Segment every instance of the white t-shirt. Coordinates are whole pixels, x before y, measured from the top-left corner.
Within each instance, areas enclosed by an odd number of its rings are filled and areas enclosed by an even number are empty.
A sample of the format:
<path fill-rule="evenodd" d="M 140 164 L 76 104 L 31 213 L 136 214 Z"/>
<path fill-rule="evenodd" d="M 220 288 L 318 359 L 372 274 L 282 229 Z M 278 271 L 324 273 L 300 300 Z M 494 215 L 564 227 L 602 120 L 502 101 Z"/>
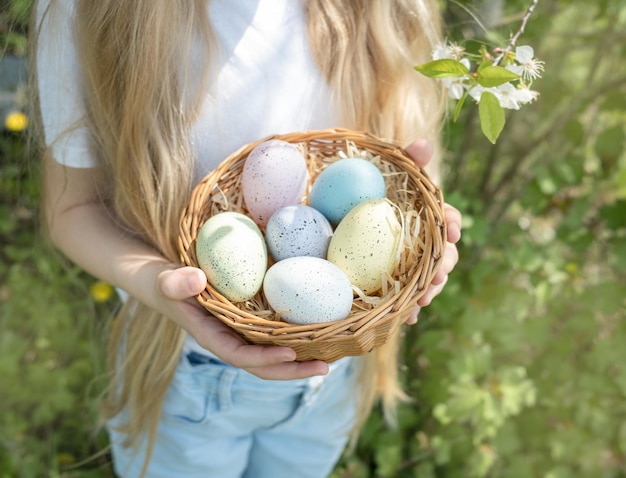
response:
<path fill-rule="evenodd" d="M 209 12 L 215 35 L 219 41 L 221 54 L 218 59 L 211 91 L 206 92 L 198 120 L 193 127 L 191 140 L 198 158 L 200 178 L 214 168 L 223 159 L 243 145 L 270 135 L 340 126 L 338 109 L 332 106 L 328 86 L 311 57 L 307 40 L 303 0 L 212 0 L 209 5 Z M 54 157 L 58 162 L 71 167 L 84 168 L 96 166 L 95 159 L 90 150 L 89 133 L 81 121 L 86 111 L 81 96 L 77 54 L 72 35 L 72 20 L 75 0 L 57 0 L 46 16 L 42 25 L 37 63 L 39 80 L 40 102 L 46 144 L 52 147 Z M 188 337 L 184 350 L 194 350 L 207 354 L 192 338 Z M 48 4 L 49 0 L 40 2 L 38 13 L 40 19 Z"/>
<path fill-rule="evenodd" d="M 312 59 L 308 46 L 302 0 L 211 0 L 208 13 L 220 47 L 211 90 L 206 92 L 199 117 L 193 128 L 191 140 L 200 163 L 199 175 L 204 175 L 241 146 L 269 135 L 340 126 L 338 111 L 331 103 L 328 85 Z M 45 18 L 41 32 L 37 65 L 39 78 L 40 102 L 46 143 L 52 146 L 55 159 L 64 165 L 83 168 L 95 166 L 95 160 L 90 152 L 88 131 L 80 122 L 86 111 L 81 99 L 77 54 L 72 35 L 72 22 L 75 0 L 57 0 Z M 49 0 L 40 3 L 39 12 L 40 19 L 48 4 Z"/>

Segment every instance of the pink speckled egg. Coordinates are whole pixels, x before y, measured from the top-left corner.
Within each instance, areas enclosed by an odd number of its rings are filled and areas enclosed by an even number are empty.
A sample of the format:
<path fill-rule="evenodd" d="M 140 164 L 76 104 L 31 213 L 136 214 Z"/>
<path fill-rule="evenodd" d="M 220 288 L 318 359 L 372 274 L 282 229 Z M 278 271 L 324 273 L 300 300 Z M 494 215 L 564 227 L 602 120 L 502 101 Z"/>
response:
<path fill-rule="evenodd" d="M 264 227 L 273 213 L 282 207 L 287 205 L 300 203 L 304 195 L 309 179 L 306 161 L 300 150 L 296 145 L 280 140 L 268 140 L 255 147 L 247 157 L 243 168 L 241 182 L 244 201 L 251 218 L 259 225 Z"/>

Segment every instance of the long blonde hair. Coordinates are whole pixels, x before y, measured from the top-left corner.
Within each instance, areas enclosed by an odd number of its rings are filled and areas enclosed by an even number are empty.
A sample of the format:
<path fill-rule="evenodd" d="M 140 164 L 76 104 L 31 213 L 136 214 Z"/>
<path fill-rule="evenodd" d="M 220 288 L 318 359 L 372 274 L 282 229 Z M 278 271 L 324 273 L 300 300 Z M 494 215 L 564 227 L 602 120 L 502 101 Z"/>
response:
<path fill-rule="evenodd" d="M 212 40 L 206 0 L 173 0 L 165 3 L 146 0 L 76 1 L 76 39 L 84 82 L 84 96 L 97 156 L 108 176 L 103 193 L 120 222 L 175 263 L 179 261 L 176 245 L 179 216 L 192 188 L 193 155 L 188 142 L 189 129 L 197 112 L 192 105 L 201 103 L 185 96 L 192 69 L 191 44 L 203 41 L 209 53 Z M 343 126 L 367 131 L 402 145 L 418 137 L 428 138 L 437 146 L 442 112 L 442 94 L 435 83 L 413 71 L 412 66 L 428 60 L 429 51 L 440 38 L 440 24 L 436 0 L 306 0 L 309 40 L 314 57 L 343 108 Z M 104 418 L 111 418 L 127 407 L 129 418 L 123 429 L 131 446 L 147 433 L 149 448 L 153 445 L 163 400 L 179 359 L 185 333 L 173 322 L 130 298 L 112 325 L 109 352 L 111 387 L 103 405 Z M 367 357 L 363 375 L 359 425 L 364 421 L 376 400 L 381 398 L 388 417 L 403 394 L 397 379 L 398 336 Z"/>

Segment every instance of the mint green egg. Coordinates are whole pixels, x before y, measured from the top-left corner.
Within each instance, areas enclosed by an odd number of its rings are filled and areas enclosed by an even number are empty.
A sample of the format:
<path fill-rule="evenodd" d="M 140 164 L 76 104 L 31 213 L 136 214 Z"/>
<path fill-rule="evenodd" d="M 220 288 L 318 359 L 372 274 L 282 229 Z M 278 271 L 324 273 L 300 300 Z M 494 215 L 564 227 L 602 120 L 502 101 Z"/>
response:
<path fill-rule="evenodd" d="M 196 254 L 199 267 L 206 274 L 208 282 L 221 294 L 232 302 L 240 302 L 248 300 L 255 296 L 262 286 L 268 263 L 268 258 L 266 246 L 262 232 L 252 219 L 242 213 L 227 211 L 215 215 L 208 219 L 199 230 L 196 245 Z"/>

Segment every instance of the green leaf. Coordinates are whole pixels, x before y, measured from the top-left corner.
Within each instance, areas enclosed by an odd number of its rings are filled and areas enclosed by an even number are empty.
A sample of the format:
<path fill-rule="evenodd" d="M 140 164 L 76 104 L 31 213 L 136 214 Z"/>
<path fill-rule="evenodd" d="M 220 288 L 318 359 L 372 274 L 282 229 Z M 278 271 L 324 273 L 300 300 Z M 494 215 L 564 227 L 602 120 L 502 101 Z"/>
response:
<path fill-rule="evenodd" d="M 487 88 L 491 87 L 495 87 L 520 78 L 518 75 L 503 67 L 497 66 L 488 66 L 477 70 L 477 80 L 480 85 Z"/>
<path fill-rule="evenodd" d="M 609 254 L 609 262 L 614 268 L 623 272 L 626 272 L 626 239 L 617 237 L 609 241 L 608 256 Z"/>
<path fill-rule="evenodd" d="M 442 59 L 428 62 L 414 67 L 415 70 L 431 78 L 439 78 L 460 77 L 468 74 L 469 72 L 468 68 L 459 61 L 450 59 Z"/>
<path fill-rule="evenodd" d="M 503 129 L 505 122 L 505 116 L 504 111 L 500 105 L 496 96 L 488 91 L 484 91 L 481 96 L 479 104 L 479 116 L 481 124 L 481 128 L 484 134 L 491 143 L 495 144 L 499 136 Z"/>
<path fill-rule="evenodd" d="M 595 142 L 595 152 L 604 164 L 606 169 L 613 169 L 609 167 L 614 165 L 623 152 L 624 144 L 626 140 L 626 135 L 622 124 L 617 125 L 603 130 L 598 136 Z"/>
<path fill-rule="evenodd" d="M 458 101 L 454 112 L 453 121 L 456 122 L 460 114 L 461 110 L 468 95 L 468 94 L 466 91 Z"/>
<path fill-rule="evenodd" d="M 489 61 L 483 61 L 478 65 L 477 69 L 477 73 L 481 72 L 483 70 L 488 67 L 493 66 L 493 63 Z M 482 46 L 481 49 L 482 51 Z"/>
<path fill-rule="evenodd" d="M 604 205 L 600 209 L 600 216 L 605 222 L 607 226 L 611 230 L 615 230 L 626 227 L 626 199 L 619 199 L 612 203 Z"/>
<path fill-rule="evenodd" d="M 374 458 L 376 463 L 377 476 L 384 478 L 397 476 L 398 469 L 402 460 L 402 447 L 401 436 L 398 434 L 386 433 L 379 437 L 380 442 L 376 449 Z"/>

